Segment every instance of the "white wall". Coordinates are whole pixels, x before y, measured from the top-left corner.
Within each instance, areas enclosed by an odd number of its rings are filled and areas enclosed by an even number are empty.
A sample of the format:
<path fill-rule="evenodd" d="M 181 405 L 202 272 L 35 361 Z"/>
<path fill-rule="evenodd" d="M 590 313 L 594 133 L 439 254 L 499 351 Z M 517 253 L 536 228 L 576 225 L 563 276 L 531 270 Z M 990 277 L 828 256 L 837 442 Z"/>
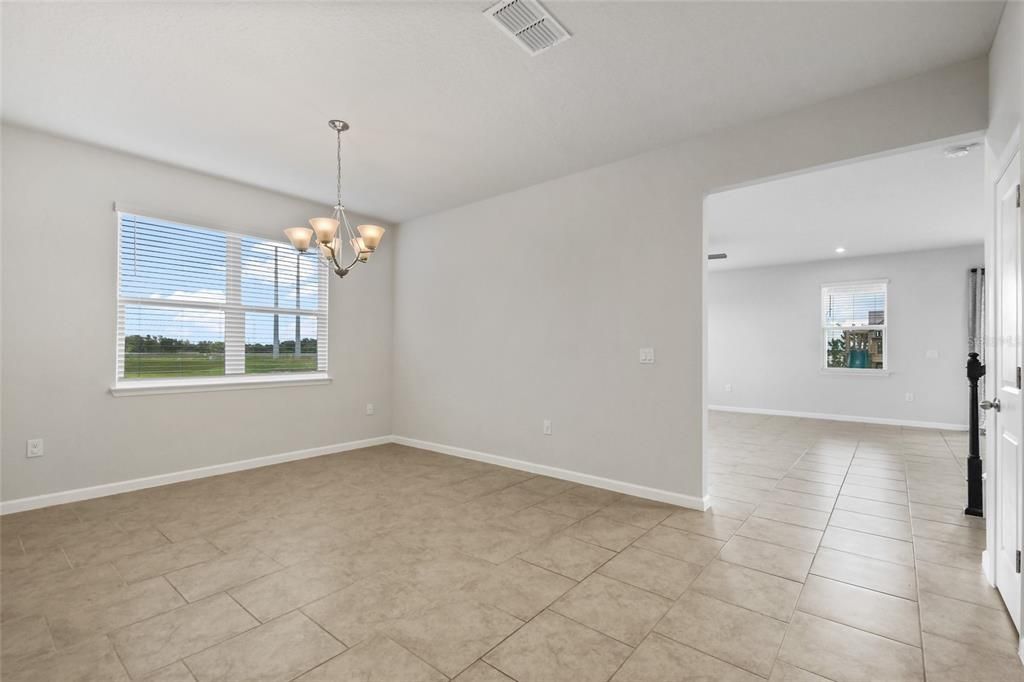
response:
<path fill-rule="evenodd" d="M 282 240 L 281 228 L 325 212 L 325 206 L 18 128 L 3 127 L 2 360 L 2 500 L 8 500 L 391 434 L 391 392 L 392 258 L 388 239 L 369 265 L 360 267 L 342 282 L 332 277 L 330 295 L 330 372 L 334 382 L 328 385 L 114 398 L 108 392 L 114 377 L 116 230 L 112 204 L 115 200 L 160 215 L 189 218 L 199 223 Z M 25 439 L 45 438 L 45 457 L 25 459 Z M 376 416 L 364 416 L 366 402 L 375 402 Z"/>
<path fill-rule="evenodd" d="M 966 426 L 967 384 L 964 378 L 967 348 L 967 271 L 983 265 L 983 246 L 972 246 L 709 273 L 707 293 L 708 317 L 708 403 L 713 406 L 761 409 Z M 823 283 L 889 278 L 888 376 L 859 376 L 822 372 L 821 289 Z M 936 360 L 925 357 L 928 349 L 939 352 Z M 913 403 L 904 400 L 907 392 L 914 393 Z"/>
<path fill-rule="evenodd" d="M 395 432 L 400 435 L 593 475 L 676 494 L 678 502 L 697 501 L 703 495 L 702 430 L 704 415 L 703 249 L 702 203 L 705 193 L 766 177 L 985 129 L 987 122 L 987 63 L 978 60 L 843 97 L 750 125 L 693 139 L 677 145 L 403 224 L 399 229 L 395 276 Z M 656 347 L 657 365 L 639 365 L 638 348 Z M 541 435 L 542 419 L 553 420 L 553 436 Z"/>

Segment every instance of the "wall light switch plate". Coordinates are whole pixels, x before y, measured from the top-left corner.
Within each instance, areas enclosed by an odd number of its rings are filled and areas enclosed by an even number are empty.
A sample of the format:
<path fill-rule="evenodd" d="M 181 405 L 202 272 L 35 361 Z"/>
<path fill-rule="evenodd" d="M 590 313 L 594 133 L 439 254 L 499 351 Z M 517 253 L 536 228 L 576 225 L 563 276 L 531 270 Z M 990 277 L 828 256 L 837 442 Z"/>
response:
<path fill-rule="evenodd" d="M 655 355 L 654 348 L 640 348 L 640 364 L 655 364 Z"/>
<path fill-rule="evenodd" d="M 31 439 L 27 441 L 26 452 L 26 457 L 30 458 L 41 457 L 44 455 L 44 444 L 43 439 Z"/>
<path fill-rule="evenodd" d="M 375 414 L 375 407 L 373 403 L 367 403 L 366 408 L 366 415 L 370 416 Z"/>
<path fill-rule="evenodd" d="M 914 400 L 914 395 L 912 392 L 908 392 L 905 394 L 905 398 L 906 402 L 913 402 Z"/>
<path fill-rule="evenodd" d="M 732 392 L 732 384 L 725 384 L 725 391 L 728 392 Z"/>
<path fill-rule="evenodd" d="M 551 420 L 545 419 L 542 424 L 543 434 L 548 436 L 552 435 L 552 424 Z"/>

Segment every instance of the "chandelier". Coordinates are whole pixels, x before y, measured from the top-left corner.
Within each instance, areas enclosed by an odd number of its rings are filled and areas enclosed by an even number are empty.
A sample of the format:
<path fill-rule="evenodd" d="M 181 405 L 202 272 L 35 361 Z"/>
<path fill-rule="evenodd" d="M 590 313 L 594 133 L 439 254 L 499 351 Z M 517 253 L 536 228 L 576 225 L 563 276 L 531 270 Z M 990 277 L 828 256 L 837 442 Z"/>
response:
<path fill-rule="evenodd" d="M 306 252 L 314 242 L 318 247 L 321 256 L 339 277 L 344 277 L 357 263 L 366 263 L 379 245 L 385 231 L 383 227 L 370 224 L 357 226 L 358 236 L 350 225 L 341 198 L 341 133 L 349 129 L 349 124 L 340 120 L 330 120 L 327 125 L 337 133 L 337 196 L 331 217 L 316 217 L 309 220 L 311 227 L 291 227 L 283 230 L 294 248 L 301 252 Z M 353 254 L 351 262 L 344 266 L 343 244 L 346 240 Z M 339 234 L 340 225 L 344 226 L 343 234 Z"/>

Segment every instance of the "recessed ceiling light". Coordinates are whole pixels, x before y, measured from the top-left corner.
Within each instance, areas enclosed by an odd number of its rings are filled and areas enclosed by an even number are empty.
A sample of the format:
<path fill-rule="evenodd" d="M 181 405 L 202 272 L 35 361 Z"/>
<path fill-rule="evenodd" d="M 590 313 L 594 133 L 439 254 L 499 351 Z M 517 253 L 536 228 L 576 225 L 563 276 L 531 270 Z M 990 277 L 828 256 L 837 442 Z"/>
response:
<path fill-rule="evenodd" d="M 835 253 L 840 254 L 844 253 L 846 250 L 845 248 L 840 246 L 835 249 Z"/>

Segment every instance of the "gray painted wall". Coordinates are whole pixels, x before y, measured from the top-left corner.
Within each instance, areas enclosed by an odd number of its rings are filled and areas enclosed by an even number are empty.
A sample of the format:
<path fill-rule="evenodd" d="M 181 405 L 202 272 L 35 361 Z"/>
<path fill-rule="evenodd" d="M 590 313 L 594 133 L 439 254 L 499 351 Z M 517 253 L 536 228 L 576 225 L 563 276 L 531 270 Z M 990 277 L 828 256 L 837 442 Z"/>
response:
<path fill-rule="evenodd" d="M 711 405 L 966 425 L 967 386 L 964 376 L 967 348 L 967 270 L 984 265 L 983 246 L 933 250 L 709 273 L 708 282 L 708 401 Z M 889 278 L 888 376 L 860 376 L 822 372 L 821 287 L 824 283 Z M 938 351 L 938 358 L 925 357 L 928 350 Z M 913 393 L 913 402 L 905 401 L 907 392 Z"/>
<path fill-rule="evenodd" d="M 3 216 L 2 499 L 8 500 L 391 434 L 392 254 L 388 239 L 369 265 L 330 285 L 330 372 L 334 380 L 328 385 L 114 398 L 107 392 L 114 379 L 116 220 L 111 205 L 117 201 L 155 214 L 192 219 L 200 224 L 283 240 L 281 229 L 325 212 L 328 207 L 126 155 L 13 127 L 3 127 Z M 25 440 L 44 438 L 45 457 L 25 459 Z M 375 402 L 376 415 L 364 416 L 366 402 Z"/>

